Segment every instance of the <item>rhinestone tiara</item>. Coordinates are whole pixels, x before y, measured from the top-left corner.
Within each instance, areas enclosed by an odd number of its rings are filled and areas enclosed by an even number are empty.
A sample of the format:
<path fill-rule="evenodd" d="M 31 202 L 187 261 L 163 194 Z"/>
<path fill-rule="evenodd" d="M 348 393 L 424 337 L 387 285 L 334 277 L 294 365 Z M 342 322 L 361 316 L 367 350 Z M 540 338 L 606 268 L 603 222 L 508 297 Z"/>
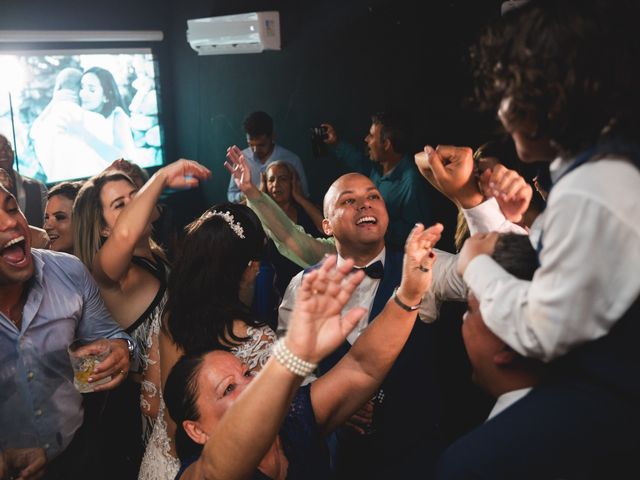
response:
<path fill-rule="evenodd" d="M 206 220 L 214 216 L 218 216 L 223 218 L 237 236 L 241 239 L 245 239 L 244 230 L 240 223 L 235 221 L 234 216 L 228 211 L 221 211 L 213 210 L 205 213 L 202 218 Z"/>

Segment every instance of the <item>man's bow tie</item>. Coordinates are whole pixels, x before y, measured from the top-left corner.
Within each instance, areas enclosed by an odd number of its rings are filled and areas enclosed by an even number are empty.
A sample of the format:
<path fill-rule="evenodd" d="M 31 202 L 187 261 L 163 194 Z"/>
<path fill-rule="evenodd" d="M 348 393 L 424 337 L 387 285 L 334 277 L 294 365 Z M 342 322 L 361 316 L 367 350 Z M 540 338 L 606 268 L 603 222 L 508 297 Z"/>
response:
<path fill-rule="evenodd" d="M 384 272 L 384 267 L 381 261 L 379 260 L 364 268 L 358 267 L 353 267 L 353 273 L 359 270 L 363 270 L 368 277 L 375 279 L 382 279 Z"/>

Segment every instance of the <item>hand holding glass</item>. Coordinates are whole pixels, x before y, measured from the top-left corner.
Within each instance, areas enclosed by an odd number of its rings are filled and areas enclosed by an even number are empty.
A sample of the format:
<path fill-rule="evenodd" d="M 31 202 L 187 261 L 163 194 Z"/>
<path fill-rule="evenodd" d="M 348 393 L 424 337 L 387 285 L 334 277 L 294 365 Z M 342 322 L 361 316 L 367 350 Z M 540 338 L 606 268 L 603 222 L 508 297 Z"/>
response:
<path fill-rule="evenodd" d="M 111 351 L 109 340 L 103 339 L 95 340 L 81 339 L 77 339 L 69 345 L 68 351 L 74 374 L 74 385 L 80 393 L 86 393 L 93 392 L 95 387 L 112 381 L 110 376 L 96 382 L 89 383 L 89 379 L 93 374 L 96 366 L 110 355 Z"/>

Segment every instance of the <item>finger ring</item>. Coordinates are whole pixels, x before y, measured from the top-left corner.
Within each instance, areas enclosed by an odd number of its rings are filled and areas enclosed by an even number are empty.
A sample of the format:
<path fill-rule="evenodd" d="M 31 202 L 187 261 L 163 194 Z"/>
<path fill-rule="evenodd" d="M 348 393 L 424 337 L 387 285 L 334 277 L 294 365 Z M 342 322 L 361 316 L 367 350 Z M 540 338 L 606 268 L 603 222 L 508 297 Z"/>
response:
<path fill-rule="evenodd" d="M 420 264 L 417 268 L 422 272 L 427 273 L 431 270 L 427 267 L 425 267 L 421 265 Z"/>
<path fill-rule="evenodd" d="M 122 368 L 119 373 L 123 375 L 126 375 L 126 373 Z"/>
<path fill-rule="evenodd" d="M 238 170 L 239 166 L 240 165 L 236 164 L 233 169 L 234 171 Z"/>

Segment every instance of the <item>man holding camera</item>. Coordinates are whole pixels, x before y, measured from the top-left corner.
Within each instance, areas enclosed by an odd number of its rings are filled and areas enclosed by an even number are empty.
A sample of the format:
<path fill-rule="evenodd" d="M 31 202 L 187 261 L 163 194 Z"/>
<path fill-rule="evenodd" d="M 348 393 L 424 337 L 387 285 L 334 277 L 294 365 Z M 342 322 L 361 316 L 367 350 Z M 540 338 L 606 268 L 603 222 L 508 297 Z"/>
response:
<path fill-rule="evenodd" d="M 337 158 L 345 163 L 350 170 L 367 175 L 372 181 L 383 197 L 389 214 L 389 224 L 386 236 L 386 245 L 394 249 L 402 249 L 408 234 L 416 223 L 431 224 L 427 186 L 417 169 L 409 152 L 410 144 L 405 122 L 399 115 L 389 112 L 372 114 L 372 122 L 368 133 L 364 140 L 367 145 L 369 160 L 359 149 L 348 143 L 339 141 L 336 131 L 331 124 L 321 124 L 327 131 L 325 142 L 334 148 Z"/>
<path fill-rule="evenodd" d="M 242 152 L 250 167 L 251 173 L 251 180 L 254 185 L 260 185 L 261 173 L 265 171 L 270 163 L 279 160 L 289 163 L 296 171 L 300 180 L 305 196 L 309 195 L 307 180 L 301 160 L 296 154 L 274 143 L 273 120 L 266 112 L 256 111 L 248 115 L 243 123 L 248 145 Z M 244 200 L 244 196 L 239 190 L 232 177 L 228 187 L 227 197 L 230 202 L 238 203 Z"/>

